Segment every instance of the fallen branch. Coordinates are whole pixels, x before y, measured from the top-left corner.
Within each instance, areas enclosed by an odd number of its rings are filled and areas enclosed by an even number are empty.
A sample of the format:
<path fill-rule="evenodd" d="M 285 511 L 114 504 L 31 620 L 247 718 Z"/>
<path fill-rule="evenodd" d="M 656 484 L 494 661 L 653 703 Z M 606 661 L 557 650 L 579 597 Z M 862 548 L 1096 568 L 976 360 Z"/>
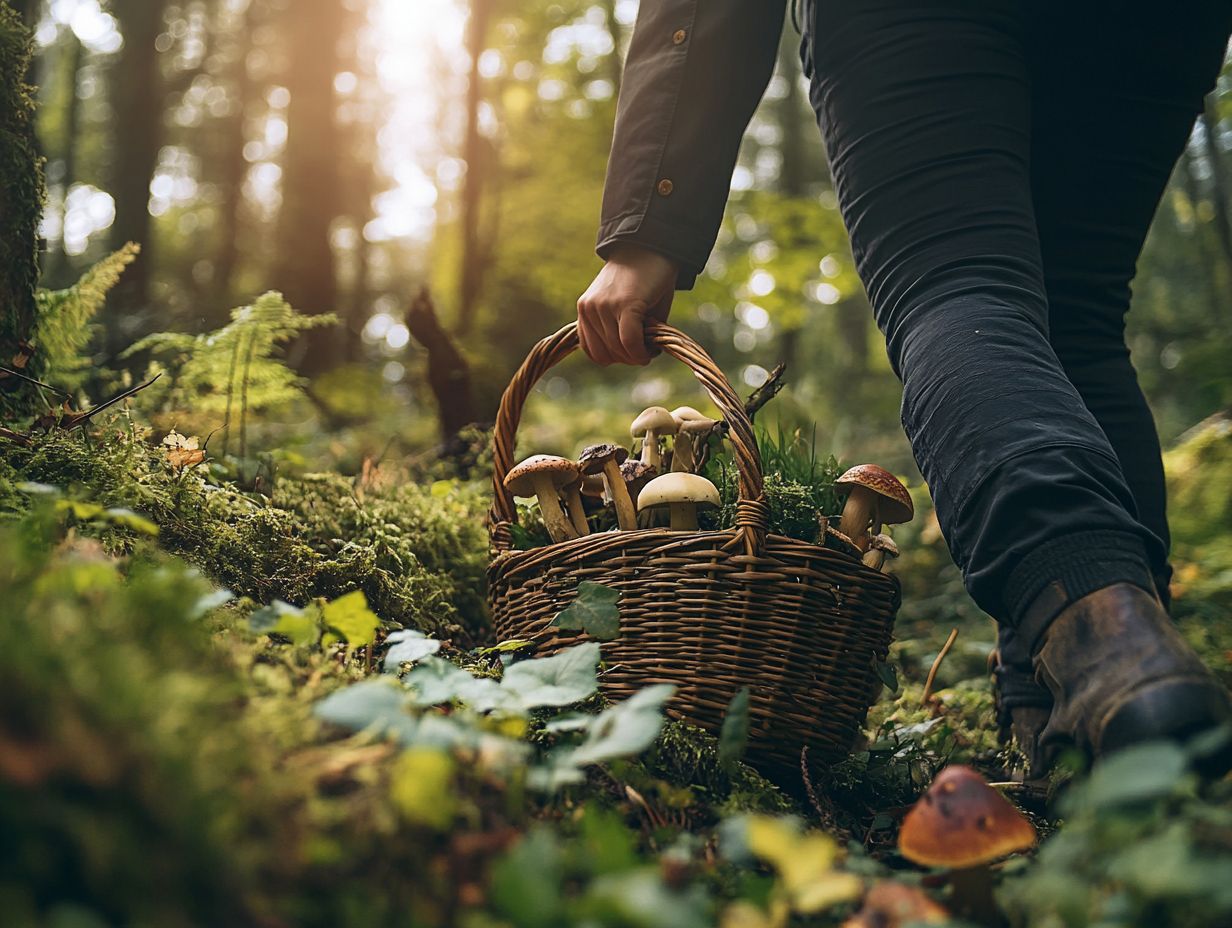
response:
<path fill-rule="evenodd" d="M 921 701 L 922 705 L 927 705 L 930 700 L 935 679 L 940 666 L 954 644 L 958 635 L 958 628 L 954 627 L 951 631 L 945 643 L 933 663 L 927 677 Z"/>

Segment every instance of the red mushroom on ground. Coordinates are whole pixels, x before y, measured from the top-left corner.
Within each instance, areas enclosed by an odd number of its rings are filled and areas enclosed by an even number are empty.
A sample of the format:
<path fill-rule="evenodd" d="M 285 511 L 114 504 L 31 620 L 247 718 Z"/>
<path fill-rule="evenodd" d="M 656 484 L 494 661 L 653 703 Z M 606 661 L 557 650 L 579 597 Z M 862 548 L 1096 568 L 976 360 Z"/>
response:
<path fill-rule="evenodd" d="M 1038 838 L 1030 821 L 970 767 L 956 765 L 945 768 L 905 817 L 899 835 L 899 850 L 905 858 L 919 865 L 949 869 L 955 912 L 984 924 L 996 924 L 998 917 L 992 890 L 991 863 L 1011 854 L 1032 848 Z"/>
<path fill-rule="evenodd" d="M 839 530 L 853 541 L 862 552 L 867 550 L 870 536 L 880 533 L 882 524 L 897 524 L 910 521 L 914 515 L 913 502 L 905 486 L 889 472 L 877 465 L 863 464 L 851 468 L 835 482 L 836 489 L 848 491 L 848 497 L 842 512 Z"/>

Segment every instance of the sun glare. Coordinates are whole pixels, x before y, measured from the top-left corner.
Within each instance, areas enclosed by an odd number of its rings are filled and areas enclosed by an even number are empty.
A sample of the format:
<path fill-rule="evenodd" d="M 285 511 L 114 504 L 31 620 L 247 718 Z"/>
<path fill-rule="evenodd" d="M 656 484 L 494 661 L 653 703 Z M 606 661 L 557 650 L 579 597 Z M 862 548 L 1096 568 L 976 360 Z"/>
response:
<path fill-rule="evenodd" d="M 365 230 L 365 236 L 374 241 L 427 237 L 435 220 L 438 189 L 447 188 L 459 172 L 447 155 L 457 126 L 446 107 L 464 84 L 466 59 L 464 52 L 465 9 L 459 0 L 372 0 L 370 16 L 378 80 L 394 103 L 379 134 L 380 158 L 383 168 L 395 180 L 395 186 L 377 199 L 377 217 Z"/>

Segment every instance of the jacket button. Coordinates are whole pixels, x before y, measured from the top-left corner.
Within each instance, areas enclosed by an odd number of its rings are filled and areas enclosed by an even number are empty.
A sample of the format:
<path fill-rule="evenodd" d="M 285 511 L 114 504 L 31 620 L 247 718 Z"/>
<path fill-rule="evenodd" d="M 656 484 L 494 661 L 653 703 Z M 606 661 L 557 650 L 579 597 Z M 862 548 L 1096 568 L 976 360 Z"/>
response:
<path fill-rule="evenodd" d="M 672 37 L 673 44 L 678 46 L 684 43 L 687 38 L 687 34 L 686 30 L 680 29 L 675 32 Z"/>
<path fill-rule="evenodd" d="M 669 179 L 666 178 L 659 181 L 657 187 L 657 192 L 662 196 L 667 197 L 674 191 L 674 183 Z"/>

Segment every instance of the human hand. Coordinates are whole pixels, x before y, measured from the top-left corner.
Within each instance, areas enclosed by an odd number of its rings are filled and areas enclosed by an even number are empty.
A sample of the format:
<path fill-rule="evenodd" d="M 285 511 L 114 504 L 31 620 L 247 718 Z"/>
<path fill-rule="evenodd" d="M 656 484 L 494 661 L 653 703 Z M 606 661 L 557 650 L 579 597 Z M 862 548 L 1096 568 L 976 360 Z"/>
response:
<path fill-rule="evenodd" d="M 647 365 L 653 356 L 645 341 L 644 328 L 647 320 L 665 322 L 670 311 L 679 269 L 677 263 L 654 251 L 630 244 L 624 244 L 617 247 L 578 302 L 578 334 L 580 347 L 595 362 L 603 366 L 618 363 L 637 365 Z"/>

